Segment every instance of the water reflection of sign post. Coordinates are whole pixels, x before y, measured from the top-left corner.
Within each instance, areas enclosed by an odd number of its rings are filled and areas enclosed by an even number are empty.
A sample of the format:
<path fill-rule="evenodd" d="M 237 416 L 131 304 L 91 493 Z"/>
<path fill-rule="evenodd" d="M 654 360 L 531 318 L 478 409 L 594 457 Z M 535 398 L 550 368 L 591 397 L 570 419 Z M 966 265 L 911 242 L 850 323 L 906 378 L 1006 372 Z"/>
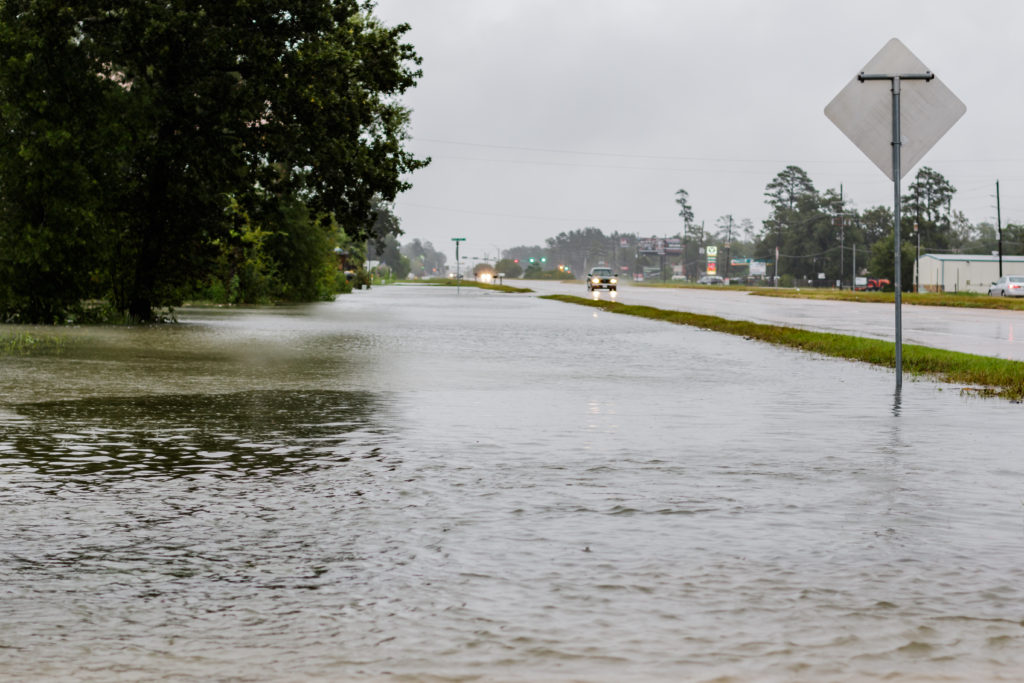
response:
<path fill-rule="evenodd" d="M 966 112 L 966 106 L 943 84 L 896 38 L 890 40 L 825 108 L 825 115 L 894 182 L 894 272 L 895 302 L 895 365 L 897 390 L 902 384 L 900 180 L 952 126 Z M 901 122 L 909 124 L 908 138 L 901 131 Z M 891 97 L 886 95 L 884 85 L 887 80 Z"/>

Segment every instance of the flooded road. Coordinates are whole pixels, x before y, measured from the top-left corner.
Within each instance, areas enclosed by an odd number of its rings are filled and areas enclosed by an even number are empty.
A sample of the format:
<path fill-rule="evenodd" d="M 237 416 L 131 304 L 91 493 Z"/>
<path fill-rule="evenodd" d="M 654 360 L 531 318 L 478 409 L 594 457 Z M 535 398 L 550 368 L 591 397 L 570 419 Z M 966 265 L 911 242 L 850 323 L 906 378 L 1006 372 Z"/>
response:
<path fill-rule="evenodd" d="M 63 356 L 0 357 L 0 680 L 710 681 L 1015 680 L 1024 668 L 1024 466 L 1020 446 L 1021 405 L 961 396 L 956 386 L 907 380 L 898 398 L 885 370 L 701 331 L 518 295 L 397 285 L 343 297 L 333 303 L 286 309 L 185 311 L 180 326 L 79 330 Z"/>

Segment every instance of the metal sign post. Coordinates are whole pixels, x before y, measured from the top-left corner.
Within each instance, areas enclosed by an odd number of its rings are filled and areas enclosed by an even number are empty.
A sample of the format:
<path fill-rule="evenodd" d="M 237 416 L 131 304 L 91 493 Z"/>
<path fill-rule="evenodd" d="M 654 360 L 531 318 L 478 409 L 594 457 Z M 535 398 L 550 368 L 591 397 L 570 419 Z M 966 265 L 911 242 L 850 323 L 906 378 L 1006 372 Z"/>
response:
<path fill-rule="evenodd" d="M 461 275 L 460 268 L 459 249 L 460 243 L 467 238 L 462 237 L 452 238 L 455 243 L 456 251 L 455 253 L 457 270 L 456 274 L 457 290 L 457 295 L 460 295 Z"/>
<path fill-rule="evenodd" d="M 895 356 L 896 388 L 900 389 L 902 385 L 901 258 L 900 220 L 901 216 L 900 180 L 949 129 L 966 112 L 966 106 L 896 38 L 888 42 L 865 67 L 826 107 L 825 114 L 894 182 L 894 277 L 895 299 Z M 883 92 L 869 85 L 877 81 L 889 81 L 891 98 L 885 98 Z M 914 124 L 911 139 L 904 139 L 900 127 L 903 118 Z M 918 88 L 913 83 L 928 83 Z"/>
<path fill-rule="evenodd" d="M 921 74 L 868 74 L 861 72 L 857 77 L 859 82 L 878 80 L 887 80 L 891 81 L 892 105 L 892 162 L 894 190 L 894 275 L 895 309 L 895 358 L 896 388 L 902 388 L 902 345 L 901 292 L 902 288 L 901 275 L 902 268 L 900 227 L 901 219 L 901 196 L 900 187 L 901 151 L 900 104 L 901 82 L 905 80 L 917 80 L 930 81 L 934 79 L 934 74 L 928 72 Z"/>

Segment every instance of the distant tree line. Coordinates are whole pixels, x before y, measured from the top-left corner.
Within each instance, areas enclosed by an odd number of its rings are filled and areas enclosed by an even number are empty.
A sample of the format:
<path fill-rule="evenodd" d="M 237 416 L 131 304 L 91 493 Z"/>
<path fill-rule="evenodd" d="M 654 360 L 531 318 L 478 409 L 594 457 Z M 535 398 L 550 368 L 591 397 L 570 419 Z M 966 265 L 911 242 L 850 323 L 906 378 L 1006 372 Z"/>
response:
<path fill-rule="evenodd" d="M 674 272 L 694 281 L 707 270 L 708 246 L 717 248 L 716 266 L 718 275 L 747 276 L 747 265 L 731 266 L 729 261 L 750 259 L 767 263 L 765 275 L 769 280 L 778 275 L 781 285 L 840 282 L 851 287 L 855 274 L 890 279 L 894 273 L 893 210 L 885 205 L 856 211 L 840 188 L 818 191 L 805 171 L 791 164 L 778 173 L 766 186 L 764 195 L 771 212 L 758 229 L 750 219 L 737 220 L 731 215 L 718 216 L 710 226 L 696 220 L 688 191 L 680 189 L 676 194 L 682 229 L 659 237 L 677 239 L 682 248 L 665 255 L 638 252 L 638 246 L 647 235 L 618 231 L 608 234 L 595 227 L 586 227 L 549 237 L 544 245 L 516 246 L 503 252 L 505 258 L 496 268 L 512 277 L 565 273 L 582 274 L 595 265 L 606 264 L 630 273 L 654 271 L 667 280 Z M 902 199 L 901 246 L 902 283 L 910 288 L 919 237 L 921 253 L 992 253 L 998 246 L 997 228 L 989 223 L 973 224 L 951 206 L 956 190 L 939 172 L 925 166 L 919 170 Z M 1002 227 L 1004 254 L 1024 254 L 1024 226 L 1012 224 Z"/>
<path fill-rule="evenodd" d="M 388 206 L 408 186 L 407 175 L 428 163 L 404 151 L 409 113 L 397 99 L 420 79 L 419 58 L 403 37 L 409 26 L 387 27 L 372 15 L 372 5 L 358 0 L 210 0 L 128 3 L 105 0 L 0 0 L 0 320 L 48 323 L 80 318 L 100 302 L 128 320 L 152 321 L 157 310 L 195 296 L 213 296 L 233 301 L 324 298 L 338 288 L 338 257 L 365 258 L 366 245 L 401 232 Z"/>

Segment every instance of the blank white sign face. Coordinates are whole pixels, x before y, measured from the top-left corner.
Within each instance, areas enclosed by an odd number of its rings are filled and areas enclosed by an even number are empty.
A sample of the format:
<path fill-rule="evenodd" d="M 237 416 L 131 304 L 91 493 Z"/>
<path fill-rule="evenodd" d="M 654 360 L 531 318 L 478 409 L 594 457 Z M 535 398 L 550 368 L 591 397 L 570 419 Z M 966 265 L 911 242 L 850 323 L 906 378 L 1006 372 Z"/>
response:
<path fill-rule="evenodd" d="M 870 80 L 862 82 L 855 76 L 825 108 L 826 116 L 893 181 L 892 84 L 891 80 Z M 966 106 L 937 77 L 929 81 L 901 79 L 900 108 L 901 161 L 900 174 L 901 179 L 966 112 Z M 901 42 L 893 37 L 865 66 L 860 73 L 890 75 L 925 74 L 929 69 Z"/>

